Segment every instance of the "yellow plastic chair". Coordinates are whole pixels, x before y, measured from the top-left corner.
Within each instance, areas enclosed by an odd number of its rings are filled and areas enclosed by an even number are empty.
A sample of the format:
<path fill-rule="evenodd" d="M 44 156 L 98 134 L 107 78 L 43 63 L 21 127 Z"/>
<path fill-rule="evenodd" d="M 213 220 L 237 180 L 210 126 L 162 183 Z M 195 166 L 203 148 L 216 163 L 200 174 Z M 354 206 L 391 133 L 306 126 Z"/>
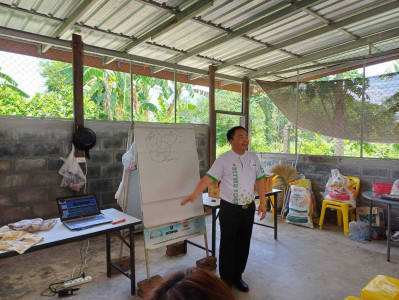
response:
<path fill-rule="evenodd" d="M 344 234 L 347 236 L 349 233 L 349 213 L 351 213 L 351 221 L 355 221 L 356 216 L 355 215 L 355 207 L 353 207 L 347 203 L 342 201 L 337 201 L 329 199 L 323 199 L 322 206 L 319 224 L 319 229 L 322 229 L 326 210 L 328 208 L 335 210 L 337 210 L 337 222 L 339 226 L 343 225 L 344 229 Z M 350 181 L 349 187 L 350 187 L 355 191 L 354 196 L 356 202 L 356 200 L 360 186 L 360 179 L 356 177 L 350 176 L 346 176 Z"/>
<path fill-rule="evenodd" d="M 274 196 L 275 195 L 273 195 L 269 196 L 269 197 L 272 204 L 271 207 L 271 211 L 273 218 L 274 221 L 274 208 L 276 207 L 275 202 L 276 204 L 276 200 Z M 272 185 L 274 185 L 275 181 L 278 179 L 279 175 L 275 175 L 272 180 Z"/>
<path fill-rule="evenodd" d="M 378 275 L 372 279 L 362 290 L 361 295 L 361 299 L 366 300 L 399 300 L 399 280 L 394 278 L 382 275 Z"/>

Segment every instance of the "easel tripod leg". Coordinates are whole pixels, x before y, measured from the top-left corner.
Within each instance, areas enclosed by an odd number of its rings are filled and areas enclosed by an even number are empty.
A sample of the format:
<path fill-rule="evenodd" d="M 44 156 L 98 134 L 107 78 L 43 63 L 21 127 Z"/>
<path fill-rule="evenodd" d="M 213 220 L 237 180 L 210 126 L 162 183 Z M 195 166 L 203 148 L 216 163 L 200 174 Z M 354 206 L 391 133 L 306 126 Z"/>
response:
<path fill-rule="evenodd" d="M 205 243 L 206 253 L 206 257 L 209 257 L 208 243 L 207 238 L 207 234 L 205 231 L 204 236 Z"/>
<path fill-rule="evenodd" d="M 149 280 L 151 279 L 150 270 L 148 260 L 148 251 L 149 250 L 145 249 L 145 257 L 146 263 L 147 279 Z"/>

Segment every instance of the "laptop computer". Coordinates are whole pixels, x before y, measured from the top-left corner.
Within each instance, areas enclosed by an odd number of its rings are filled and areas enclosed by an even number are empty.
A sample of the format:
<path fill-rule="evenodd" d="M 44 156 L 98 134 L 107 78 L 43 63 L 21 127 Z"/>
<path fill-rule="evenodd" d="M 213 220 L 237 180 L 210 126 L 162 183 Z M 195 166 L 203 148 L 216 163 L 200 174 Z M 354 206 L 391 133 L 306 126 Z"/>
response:
<path fill-rule="evenodd" d="M 87 194 L 83 195 L 75 196 L 58 198 L 56 199 L 61 221 L 67 227 L 72 230 L 80 230 L 84 229 L 89 228 L 96 225 L 113 222 L 113 221 L 101 213 L 99 207 L 97 199 L 95 194 Z"/>

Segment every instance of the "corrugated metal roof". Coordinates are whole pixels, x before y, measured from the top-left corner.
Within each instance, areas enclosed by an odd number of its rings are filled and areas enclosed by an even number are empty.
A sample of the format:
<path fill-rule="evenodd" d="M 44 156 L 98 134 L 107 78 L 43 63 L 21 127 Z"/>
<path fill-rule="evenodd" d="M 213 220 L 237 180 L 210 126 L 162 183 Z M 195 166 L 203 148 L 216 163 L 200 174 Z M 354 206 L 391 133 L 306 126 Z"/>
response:
<path fill-rule="evenodd" d="M 233 76 L 239 78 L 245 76 L 267 78 L 280 81 L 282 77 L 292 77 L 292 70 L 283 74 L 284 69 L 297 68 L 314 64 L 331 62 L 350 58 L 357 59 L 368 55 L 370 47 L 354 43 L 352 49 L 339 53 L 329 55 L 311 62 L 299 63 L 298 58 L 320 51 L 325 51 L 334 46 L 358 40 L 364 37 L 399 27 L 399 1 L 389 0 L 300 0 L 293 3 L 282 0 L 256 0 L 216 0 L 211 7 L 206 0 L 92 0 L 60 0 L 24 1 L 0 0 L 0 39 L 7 28 L 70 41 L 72 33 L 81 34 L 85 44 L 116 51 L 127 53 L 168 63 L 176 63 L 176 68 L 186 72 L 186 67 L 208 70 L 210 63 L 220 66 L 216 73 Z M 374 53 L 398 49 L 399 31 L 398 38 L 375 39 L 372 46 Z M 257 70 L 286 61 L 278 76 L 263 74 Z M 331 30 L 335 23 L 354 18 L 361 13 L 365 14 L 361 19 Z M 306 33 L 310 35 L 306 39 L 290 42 L 286 41 Z M 326 28 L 322 34 L 311 36 L 313 31 Z M 32 36 L 31 41 L 40 42 L 40 37 Z M 14 38 L 18 40 L 19 36 L 17 31 Z M 309 67 L 301 73 L 310 72 Z M 278 46 L 284 42 L 284 46 Z"/>
<path fill-rule="evenodd" d="M 273 44 L 286 39 L 297 34 L 315 27 L 322 24 L 322 22 L 315 18 L 308 15 L 304 12 L 299 12 L 298 14 L 285 18 L 282 20 L 264 28 L 257 30 L 249 35 L 254 38 L 268 43 Z"/>

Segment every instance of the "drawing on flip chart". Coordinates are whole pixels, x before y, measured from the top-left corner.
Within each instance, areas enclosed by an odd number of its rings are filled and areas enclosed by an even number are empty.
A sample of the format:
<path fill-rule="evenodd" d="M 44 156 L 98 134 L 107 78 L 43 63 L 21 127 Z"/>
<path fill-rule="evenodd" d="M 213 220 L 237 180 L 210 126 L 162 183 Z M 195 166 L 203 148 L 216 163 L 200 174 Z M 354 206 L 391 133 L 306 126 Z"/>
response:
<path fill-rule="evenodd" d="M 177 139 L 177 134 L 173 131 L 154 131 L 147 135 L 146 141 L 146 145 L 147 149 L 150 153 L 151 159 L 156 162 L 165 162 L 178 159 L 176 158 L 172 158 L 171 155 L 172 147 L 175 143 Z"/>

